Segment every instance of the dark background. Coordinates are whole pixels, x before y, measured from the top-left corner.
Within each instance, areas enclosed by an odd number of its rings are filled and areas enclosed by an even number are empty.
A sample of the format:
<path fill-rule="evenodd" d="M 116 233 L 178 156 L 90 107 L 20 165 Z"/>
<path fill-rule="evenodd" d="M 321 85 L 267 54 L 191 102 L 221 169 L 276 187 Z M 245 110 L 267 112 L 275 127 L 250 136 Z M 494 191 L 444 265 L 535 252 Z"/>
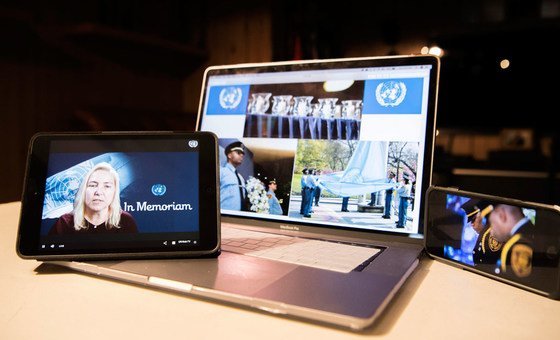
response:
<path fill-rule="evenodd" d="M 32 1 L 0 0 L 0 131 L 4 161 L 0 168 L 0 202 L 19 201 L 29 138 L 37 131 L 160 130 L 190 130 L 195 128 L 202 73 L 208 65 L 231 63 L 404 54 L 419 54 L 422 47 L 436 45 L 443 49 L 434 173 L 434 184 L 459 186 L 464 189 L 550 203 L 560 203 L 558 129 L 551 121 L 558 114 L 557 93 L 560 68 L 553 52 L 560 33 L 560 0 L 490 0 L 362 1 L 348 0 L 333 6 L 321 1 L 199 1 L 68 0 Z M 511 61 L 508 69 L 499 68 L 502 59 Z"/>

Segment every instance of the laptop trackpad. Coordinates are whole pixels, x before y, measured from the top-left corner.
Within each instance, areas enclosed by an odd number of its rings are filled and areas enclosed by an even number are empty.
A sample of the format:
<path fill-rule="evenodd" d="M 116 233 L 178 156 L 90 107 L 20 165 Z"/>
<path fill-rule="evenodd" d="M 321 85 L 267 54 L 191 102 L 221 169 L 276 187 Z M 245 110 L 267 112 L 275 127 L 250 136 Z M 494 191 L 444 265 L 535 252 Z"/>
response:
<path fill-rule="evenodd" d="M 226 252 L 222 252 L 218 259 L 187 259 L 159 260 L 134 260 L 115 263 L 89 262 L 96 265 L 152 277 L 156 277 L 191 284 L 196 286 L 214 289 L 239 294 L 252 295 L 294 270 L 298 266 L 280 262 L 267 260 Z"/>

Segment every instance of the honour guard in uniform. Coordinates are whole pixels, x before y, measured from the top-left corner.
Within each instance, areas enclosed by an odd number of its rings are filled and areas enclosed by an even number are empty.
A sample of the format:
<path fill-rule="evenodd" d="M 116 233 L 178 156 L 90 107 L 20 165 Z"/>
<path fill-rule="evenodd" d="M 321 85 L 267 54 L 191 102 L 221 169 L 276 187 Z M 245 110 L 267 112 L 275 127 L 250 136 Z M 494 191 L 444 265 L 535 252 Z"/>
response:
<path fill-rule="evenodd" d="M 283 215 L 283 211 L 280 202 L 276 196 L 275 192 L 277 189 L 277 184 L 275 179 L 273 179 L 268 182 L 268 190 L 267 194 L 269 206 L 269 214 L 279 215 Z"/>
<path fill-rule="evenodd" d="M 488 221 L 488 217 L 494 208 L 489 202 L 482 200 L 470 200 L 461 206 L 467 215 L 467 220 L 478 234 L 478 237 L 473 252 L 473 257 L 474 265 L 490 264 L 493 265 L 497 262 L 500 256 L 500 252 L 503 244 L 490 234 L 490 224 Z"/>
<path fill-rule="evenodd" d="M 308 170 L 309 169 L 305 168 L 302 171 L 302 176 L 300 181 L 301 187 L 301 200 L 300 213 L 301 215 L 305 215 L 306 206 L 308 202 L 307 197 L 308 199 L 307 182 Z"/>
<path fill-rule="evenodd" d="M 220 203 L 222 209 L 241 211 L 247 211 L 247 194 L 245 186 L 245 181 L 242 175 L 236 170 L 243 162 L 245 152 L 243 144 L 238 141 L 230 144 L 225 149 L 225 154 L 227 158 L 227 162 L 225 166 L 220 168 Z"/>
<path fill-rule="evenodd" d="M 524 278 L 531 275 L 533 259 L 533 249 L 535 242 L 535 227 L 531 220 L 525 215 L 520 207 L 502 204 L 498 204 L 488 219 L 492 225 L 490 234 L 503 244 L 499 259 L 496 264 L 495 272 L 503 276 L 513 278 Z"/>

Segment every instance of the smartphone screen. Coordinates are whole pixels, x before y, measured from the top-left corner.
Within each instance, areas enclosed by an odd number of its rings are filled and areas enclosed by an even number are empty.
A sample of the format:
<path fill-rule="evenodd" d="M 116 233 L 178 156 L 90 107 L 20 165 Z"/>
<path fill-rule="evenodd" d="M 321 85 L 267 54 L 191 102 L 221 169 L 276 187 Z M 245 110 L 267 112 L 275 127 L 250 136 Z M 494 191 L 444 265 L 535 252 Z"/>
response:
<path fill-rule="evenodd" d="M 542 205 L 454 190 L 432 188 L 428 193 L 426 231 L 426 248 L 429 254 L 461 265 L 494 277 L 527 287 L 548 295 L 557 293 L 560 285 L 559 280 L 558 255 L 560 247 L 560 214 L 556 208 Z"/>

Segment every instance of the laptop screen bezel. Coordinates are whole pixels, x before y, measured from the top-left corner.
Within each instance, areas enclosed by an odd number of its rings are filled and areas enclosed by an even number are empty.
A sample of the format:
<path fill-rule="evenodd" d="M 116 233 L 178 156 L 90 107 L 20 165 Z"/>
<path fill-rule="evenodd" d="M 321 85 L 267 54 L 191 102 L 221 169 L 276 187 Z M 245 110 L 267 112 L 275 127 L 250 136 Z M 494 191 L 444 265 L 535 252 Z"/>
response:
<path fill-rule="evenodd" d="M 399 56 L 356 58 L 332 59 L 299 61 L 242 64 L 213 66 L 207 68 L 203 77 L 196 126 L 197 131 L 200 131 L 202 123 L 209 77 L 215 76 L 279 72 L 323 70 L 353 68 L 392 67 L 426 65 L 430 65 L 429 86 L 424 148 L 423 173 L 421 186 L 416 190 L 421 189 L 421 197 L 419 209 L 418 230 L 417 234 L 405 234 L 398 232 L 375 230 L 366 230 L 344 226 L 343 228 L 330 225 L 320 225 L 303 221 L 280 221 L 276 219 L 268 219 L 262 215 L 250 216 L 232 215 L 222 211 L 222 222 L 258 227 L 264 227 L 276 230 L 283 230 L 301 232 L 332 234 L 334 236 L 344 236 L 365 239 L 372 239 L 390 242 L 395 241 L 419 244 L 423 243 L 425 192 L 431 184 L 434 143 L 435 139 L 438 85 L 439 81 L 440 61 L 439 57 L 428 55 L 413 55 L 409 56 Z"/>

